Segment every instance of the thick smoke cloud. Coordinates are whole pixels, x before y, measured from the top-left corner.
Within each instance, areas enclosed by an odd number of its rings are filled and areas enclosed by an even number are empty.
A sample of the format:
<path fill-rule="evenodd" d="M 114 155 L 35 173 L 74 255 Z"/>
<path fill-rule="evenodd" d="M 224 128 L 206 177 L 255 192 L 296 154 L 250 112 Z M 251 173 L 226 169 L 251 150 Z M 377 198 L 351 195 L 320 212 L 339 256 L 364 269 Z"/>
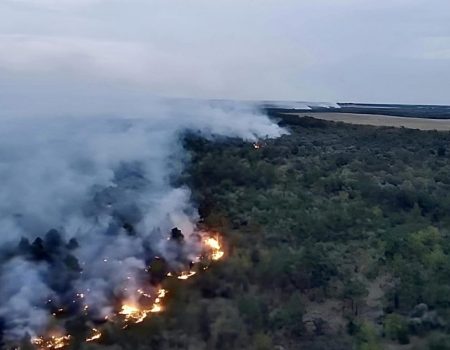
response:
<path fill-rule="evenodd" d="M 199 132 L 206 137 L 239 137 L 250 141 L 260 137 L 278 137 L 283 131 L 250 105 L 225 102 L 209 102 L 147 98 L 145 103 L 138 97 L 126 99 L 111 95 L 111 106 L 101 111 L 100 107 L 108 102 L 98 100 L 95 108 L 91 108 L 84 95 L 65 108 L 57 103 L 39 108 L 35 105 L 32 113 L 17 106 L 14 117 L 2 116 L 0 134 L 0 180 L 2 184 L 0 195 L 0 241 L 2 264 L 0 270 L 0 317 L 6 322 L 7 336 L 13 338 L 27 334 L 36 335 L 46 327 L 51 308 L 46 304 L 60 305 L 77 293 L 86 293 L 86 301 L 102 318 L 111 311 L 111 294 L 117 289 L 139 283 L 137 276 L 146 266 L 149 251 L 176 264 L 177 260 L 166 240 L 171 228 L 179 227 L 187 237 L 194 231 L 198 216 L 196 209 L 191 203 L 189 188 L 173 187 L 172 181 L 181 171 L 186 158 L 180 141 L 185 131 Z M 187 245 L 185 256 L 192 260 L 197 252 L 195 245 Z"/>
<path fill-rule="evenodd" d="M 50 290 L 47 285 L 43 282 L 42 275 L 46 268 L 40 265 L 36 266 L 21 259 L 13 259 L 1 267 L 0 284 L 1 282 L 1 296 L 3 300 L 0 306 L 0 314 L 6 321 L 5 323 L 8 327 L 9 337 L 13 339 L 19 339 L 26 334 L 33 334 L 44 330 L 47 324 L 49 315 L 44 309 L 34 306 L 43 303 L 42 298 L 50 294 Z"/>

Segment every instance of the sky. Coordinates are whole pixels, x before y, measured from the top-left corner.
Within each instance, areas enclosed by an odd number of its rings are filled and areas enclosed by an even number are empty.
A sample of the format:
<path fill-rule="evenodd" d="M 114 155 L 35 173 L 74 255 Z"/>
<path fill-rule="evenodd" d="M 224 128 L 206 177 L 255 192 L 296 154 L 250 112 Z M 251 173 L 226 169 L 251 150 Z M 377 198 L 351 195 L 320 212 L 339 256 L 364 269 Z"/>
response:
<path fill-rule="evenodd" d="M 181 0 L 0 0 L 0 103 L 4 111 L 12 111 L 26 99 L 28 106 L 50 105 L 56 100 L 71 100 L 71 95 L 83 96 L 83 101 L 92 96 L 150 94 L 155 96 L 252 100 L 277 100 L 433 104 L 450 104 L 450 2 L 446 0 Z"/>

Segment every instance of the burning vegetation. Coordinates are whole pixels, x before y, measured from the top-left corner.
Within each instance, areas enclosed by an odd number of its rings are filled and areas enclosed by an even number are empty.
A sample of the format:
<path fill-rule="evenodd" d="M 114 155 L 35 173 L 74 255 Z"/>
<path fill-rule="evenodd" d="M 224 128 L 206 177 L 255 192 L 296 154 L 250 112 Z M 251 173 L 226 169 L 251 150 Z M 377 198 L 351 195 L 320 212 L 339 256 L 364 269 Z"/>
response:
<path fill-rule="evenodd" d="M 32 344 L 33 344 L 40 349 L 59 349 L 63 348 L 68 345 L 71 339 L 71 335 L 64 335 L 60 336 L 54 335 L 50 335 L 52 336 L 34 338 L 31 340 Z"/>
<path fill-rule="evenodd" d="M 220 260 L 223 256 L 224 255 L 224 251 L 222 249 L 218 236 L 214 237 L 209 237 L 205 238 L 204 243 L 206 247 L 210 249 L 211 255 L 211 259 L 217 261 L 215 260 Z"/>
<path fill-rule="evenodd" d="M 138 302 L 138 303 L 131 301 L 125 301 L 120 310 L 118 315 L 122 315 L 124 324 L 123 328 L 127 328 L 131 324 L 136 323 L 140 323 L 151 313 L 158 313 L 164 310 L 163 309 L 162 302 L 167 293 L 165 289 L 161 288 L 157 290 L 156 297 L 152 297 L 152 295 L 145 293 L 140 289 L 137 290 L 138 294 L 139 294 L 143 297 L 153 301 L 149 307 L 145 307 Z"/>
<path fill-rule="evenodd" d="M 221 259 L 224 255 L 220 235 L 202 231 L 197 232 L 187 239 L 199 243 L 199 254 L 190 260 L 181 254 L 185 246 L 189 244 L 182 233 L 178 228 L 173 228 L 168 239 L 170 247 L 179 255 L 183 263 L 174 265 L 169 263 L 159 256 L 151 258 L 147 267 L 137 276 L 128 276 L 120 294 L 111 297 L 116 299 L 115 303 L 115 308 L 105 315 L 99 318 L 94 305 L 90 305 L 88 301 L 91 290 L 79 291 L 67 305 L 57 305 L 54 300 L 48 299 L 45 304 L 52 309 L 52 315 L 58 327 L 58 332 L 55 326 L 42 335 L 31 338 L 30 343 L 37 349 L 42 350 L 63 349 L 69 346 L 75 337 L 67 331 L 61 332 L 61 325 L 65 322 L 79 318 L 83 319 L 86 326 L 86 333 L 85 342 L 92 342 L 101 341 L 105 325 L 112 323 L 116 324 L 125 329 L 142 322 L 152 314 L 164 312 L 164 300 L 170 292 L 163 287 L 167 279 L 187 280 L 208 267 L 213 262 Z M 16 346 L 11 349 L 21 350 Z M 108 259 L 104 259 L 104 263 L 108 263 Z"/>
<path fill-rule="evenodd" d="M 266 146 L 267 146 L 266 142 L 262 140 L 257 140 L 259 141 L 254 142 L 252 145 L 255 150 L 259 150 L 265 147 Z"/>

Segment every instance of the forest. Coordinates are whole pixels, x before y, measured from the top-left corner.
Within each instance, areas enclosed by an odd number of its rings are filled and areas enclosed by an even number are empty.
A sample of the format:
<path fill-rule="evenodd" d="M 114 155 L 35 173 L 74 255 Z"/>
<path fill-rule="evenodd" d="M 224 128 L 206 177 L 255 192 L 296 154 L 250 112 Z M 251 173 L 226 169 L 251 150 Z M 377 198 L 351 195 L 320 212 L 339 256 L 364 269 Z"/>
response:
<path fill-rule="evenodd" d="M 278 121 L 291 132 L 278 139 L 262 141 L 255 145 L 236 141 L 210 142 L 196 137 L 186 138 L 186 147 L 191 150 L 192 157 L 185 181 L 194 189 L 194 195 L 206 224 L 223 232 L 229 245 L 228 258 L 212 271 L 196 281 L 208 320 L 208 331 L 201 340 L 204 348 L 227 349 L 235 348 L 250 349 L 450 349 L 449 325 L 450 319 L 450 261 L 449 257 L 450 191 L 449 133 L 427 132 L 398 128 L 356 126 L 285 115 Z M 215 313 L 215 303 L 221 303 L 220 314 Z"/>
<path fill-rule="evenodd" d="M 178 185 L 190 187 L 202 219 L 201 225 L 221 233 L 225 250 L 225 258 L 211 265 L 208 270 L 182 283 L 174 281 L 168 287 L 165 312 L 148 318 L 139 324 L 124 330 L 111 327 L 97 343 L 73 342 L 70 349 L 152 349 L 227 350 L 231 349 L 276 350 L 306 349 L 313 350 L 450 349 L 450 149 L 450 133 L 420 131 L 398 128 L 358 126 L 290 116 L 273 115 L 289 133 L 277 139 L 266 139 L 254 143 L 233 139 L 208 140 L 191 133 L 184 136 L 184 145 L 191 155 L 182 177 L 174 180 Z"/>

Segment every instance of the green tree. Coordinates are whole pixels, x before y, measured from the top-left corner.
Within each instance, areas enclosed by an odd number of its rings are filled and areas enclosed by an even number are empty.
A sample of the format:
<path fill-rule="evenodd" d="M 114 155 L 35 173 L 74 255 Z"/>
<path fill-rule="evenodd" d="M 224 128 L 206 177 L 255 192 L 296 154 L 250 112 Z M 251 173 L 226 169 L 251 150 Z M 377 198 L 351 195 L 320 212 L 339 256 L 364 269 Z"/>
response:
<path fill-rule="evenodd" d="M 409 342 L 408 326 L 404 318 L 397 314 L 391 314 L 386 317 L 384 324 L 384 331 L 386 335 L 389 339 L 398 341 L 401 344 L 408 344 Z"/>
<path fill-rule="evenodd" d="M 363 323 L 360 328 L 356 338 L 356 345 L 358 350 L 382 350 L 379 338 L 376 333 L 375 329 L 371 325 L 367 323 Z"/>

